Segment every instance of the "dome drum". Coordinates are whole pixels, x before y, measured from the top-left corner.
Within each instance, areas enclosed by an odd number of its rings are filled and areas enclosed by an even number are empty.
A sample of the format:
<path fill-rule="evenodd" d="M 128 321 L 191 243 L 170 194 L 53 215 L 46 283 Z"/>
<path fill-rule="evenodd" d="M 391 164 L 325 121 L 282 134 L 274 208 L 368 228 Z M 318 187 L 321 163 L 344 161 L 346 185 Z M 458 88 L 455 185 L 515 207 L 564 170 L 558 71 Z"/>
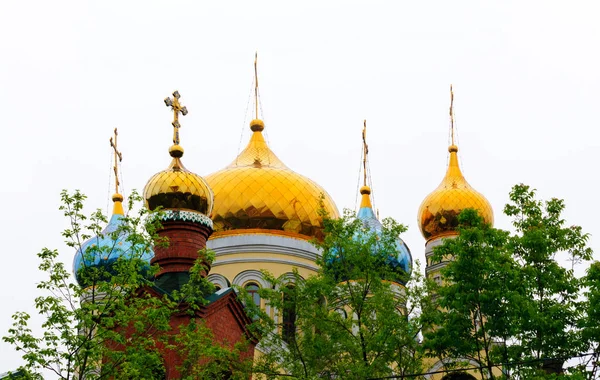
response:
<path fill-rule="evenodd" d="M 186 209 L 195 210 L 204 214 L 208 212 L 209 199 L 205 196 L 201 196 L 190 192 L 179 192 L 161 193 L 147 197 L 147 205 L 150 210 L 154 210 L 160 207 L 167 209 Z"/>
<path fill-rule="evenodd" d="M 155 254 L 151 262 L 153 265 L 158 264 L 160 268 L 157 278 L 167 273 L 187 273 L 200 256 L 198 252 L 205 248 L 207 239 L 212 234 L 212 229 L 205 225 L 197 222 L 189 221 L 184 221 L 180 219 L 172 219 L 170 220 L 163 220 L 161 228 L 158 232 L 159 238 L 165 238 L 168 242 L 168 246 L 156 246 L 154 250 Z M 210 269 L 210 263 L 204 259 L 203 263 L 207 273 Z"/>

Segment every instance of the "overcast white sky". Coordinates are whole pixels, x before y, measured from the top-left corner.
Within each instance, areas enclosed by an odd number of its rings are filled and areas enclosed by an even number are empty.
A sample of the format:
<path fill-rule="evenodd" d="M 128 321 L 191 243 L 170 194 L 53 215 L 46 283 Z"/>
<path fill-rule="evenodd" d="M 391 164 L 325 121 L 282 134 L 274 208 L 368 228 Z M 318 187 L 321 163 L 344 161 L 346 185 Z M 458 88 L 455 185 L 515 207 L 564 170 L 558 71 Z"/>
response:
<path fill-rule="evenodd" d="M 289 167 L 315 180 L 331 194 L 340 209 L 355 207 L 363 119 L 367 118 L 374 197 L 382 217 L 391 216 L 410 227 L 404 238 L 416 259 L 423 259 L 424 242 L 416 224 L 416 212 L 423 198 L 438 185 L 444 174 L 447 161 L 449 84 L 453 82 L 461 162 L 468 181 L 492 202 L 498 227 L 510 228 L 510 221 L 501 213 L 511 186 L 522 181 L 538 189 L 541 196 L 566 198 L 568 224 L 579 224 L 592 235 L 591 246 L 599 249 L 600 179 L 598 174 L 600 123 L 600 4 L 596 1 L 418 1 L 406 2 L 352 1 L 252 2 L 146 1 L 0 1 L 0 108 L 3 217 L 0 221 L 3 269 L 0 283 L 0 335 L 4 335 L 16 310 L 33 311 L 36 283 L 41 279 L 36 254 L 42 247 L 61 249 L 61 256 L 70 268 L 73 252 L 64 247 L 60 233 L 66 224 L 58 210 L 60 189 L 80 189 L 89 196 L 88 209 L 107 208 L 112 194 L 109 137 L 118 126 L 125 192 L 143 187 L 152 174 L 168 166 L 172 129 L 163 98 L 178 88 L 190 113 L 180 122 L 185 166 L 203 176 L 227 165 L 249 138 L 247 107 L 251 88 L 255 50 L 259 51 L 259 77 L 266 132 L 272 148 Z M 0 341 L 0 373 L 18 367 L 21 355 Z"/>

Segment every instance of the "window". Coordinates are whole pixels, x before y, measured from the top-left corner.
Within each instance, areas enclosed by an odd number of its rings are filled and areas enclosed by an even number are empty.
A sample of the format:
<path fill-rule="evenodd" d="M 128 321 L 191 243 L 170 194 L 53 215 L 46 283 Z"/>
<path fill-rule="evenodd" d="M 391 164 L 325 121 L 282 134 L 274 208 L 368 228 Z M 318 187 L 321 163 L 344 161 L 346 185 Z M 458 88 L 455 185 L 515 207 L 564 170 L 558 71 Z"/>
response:
<path fill-rule="evenodd" d="M 258 307 L 260 307 L 261 303 L 260 297 L 258 293 L 259 287 L 256 283 L 252 283 L 252 282 L 245 285 L 245 288 L 247 292 L 252 299 L 253 303 Z"/>
<path fill-rule="evenodd" d="M 292 293 L 294 289 L 293 285 L 288 285 L 286 290 L 283 295 L 284 307 L 283 312 L 283 316 L 282 337 L 285 342 L 289 344 L 295 339 L 296 329 L 295 320 L 296 322 L 296 312 L 295 307 L 296 307 Z"/>
<path fill-rule="evenodd" d="M 435 275 L 433 279 L 436 284 L 440 286 L 442 285 L 442 280 L 440 275 Z"/>

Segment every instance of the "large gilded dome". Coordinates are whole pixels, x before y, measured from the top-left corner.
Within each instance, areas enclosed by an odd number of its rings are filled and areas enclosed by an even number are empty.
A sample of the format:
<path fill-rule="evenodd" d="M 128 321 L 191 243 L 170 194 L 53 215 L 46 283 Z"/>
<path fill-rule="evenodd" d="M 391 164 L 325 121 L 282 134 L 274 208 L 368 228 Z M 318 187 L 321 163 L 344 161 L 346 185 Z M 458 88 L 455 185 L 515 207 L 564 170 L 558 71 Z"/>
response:
<path fill-rule="evenodd" d="M 172 161 L 168 168 L 155 174 L 148 182 L 145 187 L 144 196 L 148 209 L 153 210 L 160 206 L 165 209 L 186 209 L 196 211 L 208 216 L 212 210 L 213 206 L 213 194 L 211 189 L 203 178 L 188 170 L 184 167 L 181 161 L 183 150 L 179 145 L 175 145 L 170 148 L 169 152 L 172 157 Z"/>
<path fill-rule="evenodd" d="M 212 217 L 216 233 L 233 230 L 254 229 L 261 229 L 319 238 L 322 234 L 322 219 L 319 214 L 321 196 L 323 196 L 323 205 L 330 217 L 339 217 L 336 205 L 324 189 L 311 180 L 289 169 L 270 149 L 264 139 L 262 132 L 264 125 L 261 120 L 255 119 L 250 124 L 253 133 L 247 146 L 229 166 L 206 177 L 207 182 L 214 191 L 215 201 Z"/>
<path fill-rule="evenodd" d="M 422 235 L 428 240 L 442 236 L 455 234 L 455 229 L 458 224 L 457 216 L 463 209 L 470 208 L 475 208 L 487 223 L 493 224 L 493 211 L 489 202 L 485 197 L 470 186 L 464 177 L 460 169 L 457 155 L 458 147 L 452 144 L 449 148 L 450 156 L 448 168 L 445 177 L 437 188 L 424 199 L 419 209 L 418 216 L 418 221 Z"/>

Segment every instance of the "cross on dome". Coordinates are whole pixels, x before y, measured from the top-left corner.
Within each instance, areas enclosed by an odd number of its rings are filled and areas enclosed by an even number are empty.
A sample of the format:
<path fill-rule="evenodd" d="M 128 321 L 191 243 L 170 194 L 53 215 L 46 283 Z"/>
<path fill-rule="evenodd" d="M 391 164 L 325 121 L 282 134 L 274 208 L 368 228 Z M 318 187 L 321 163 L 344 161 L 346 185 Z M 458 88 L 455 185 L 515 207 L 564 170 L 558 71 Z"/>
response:
<path fill-rule="evenodd" d="M 112 148 L 114 152 L 114 164 L 113 169 L 115 176 L 115 193 L 119 195 L 119 185 L 120 185 L 118 173 L 118 163 L 122 161 L 122 153 L 118 150 L 117 143 L 117 138 L 118 134 L 117 129 L 116 127 L 114 130 L 114 141 L 112 136 L 110 139 L 110 145 Z"/>
<path fill-rule="evenodd" d="M 179 122 L 179 115 L 180 113 L 184 116 L 188 114 L 188 111 L 186 107 L 181 105 L 179 101 L 180 95 L 178 91 L 173 91 L 173 98 L 168 97 L 164 99 L 166 106 L 171 108 L 173 112 L 173 120 L 172 124 L 174 128 L 173 137 L 173 145 L 179 145 L 180 141 L 179 133 L 179 129 L 181 126 Z"/>

